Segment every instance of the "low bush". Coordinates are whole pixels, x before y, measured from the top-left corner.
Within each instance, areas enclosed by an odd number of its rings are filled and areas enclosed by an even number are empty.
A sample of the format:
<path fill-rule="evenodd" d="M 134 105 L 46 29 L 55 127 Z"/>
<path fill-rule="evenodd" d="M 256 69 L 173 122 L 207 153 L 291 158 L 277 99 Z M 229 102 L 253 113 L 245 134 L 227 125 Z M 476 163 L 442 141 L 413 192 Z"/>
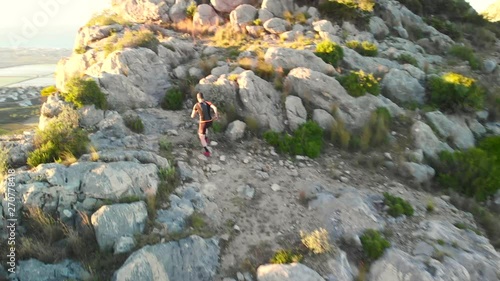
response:
<path fill-rule="evenodd" d="M 167 90 L 165 95 L 161 103 L 161 107 L 166 110 L 181 110 L 183 106 L 184 98 L 184 96 L 182 92 L 177 88 L 172 88 L 168 90 Z"/>
<path fill-rule="evenodd" d="M 42 89 L 40 93 L 42 97 L 47 97 L 51 95 L 56 92 L 57 92 L 57 88 L 53 85 L 51 86 L 49 86 Z"/>
<path fill-rule="evenodd" d="M 393 196 L 386 192 L 382 195 L 384 195 L 384 204 L 385 204 L 389 207 L 388 212 L 391 216 L 396 217 L 398 217 L 402 215 L 411 216 L 414 214 L 414 210 L 410 203 L 399 197 Z"/>
<path fill-rule="evenodd" d="M 361 135 L 359 141 L 359 148 L 364 151 L 368 150 L 371 147 L 377 147 L 388 143 L 389 138 L 390 128 L 392 118 L 389 112 L 386 108 L 377 108 L 371 115 L 368 123 L 364 127 Z"/>
<path fill-rule="evenodd" d="M 353 71 L 349 74 L 345 76 L 339 78 L 339 81 L 351 96 L 357 97 L 365 95 L 367 93 L 374 95 L 378 95 L 380 92 L 380 88 L 378 80 L 371 74 L 367 74 L 361 70 L 357 72 Z"/>
<path fill-rule="evenodd" d="M 346 42 L 346 46 L 354 50 L 360 54 L 364 56 L 369 56 L 373 57 L 378 55 L 378 49 L 376 45 L 367 41 L 360 42 L 355 40 L 351 41 Z"/>
<path fill-rule="evenodd" d="M 87 23 L 86 26 L 104 26 L 116 24 L 123 25 L 130 25 L 130 22 L 129 22 L 119 15 L 117 14 L 101 13 L 103 14 L 98 14 L 93 16 Z"/>
<path fill-rule="evenodd" d="M 430 25 L 440 32 L 445 34 L 449 36 L 454 40 L 458 40 L 462 38 L 462 33 L 456 24 L 438 17 L 427 17 L 429 18 L 425 18 L 425 22 L 429 25 Z"/>
<path fill-rule="evenodd" d="M 454 112 L 461 111 L 473 111 L 482 107 L 485 94 L 483 88 L 478 85 L 475 80 L 456 73 L 447 73 L 440 77 L 434 77 L 429 80 L 430 98 L 430 103 L 443 111 L 450 111 Z"/>
<path fill-rule="evenodd" d="M 315 52 L 315 54 L 326 62 L 334 66 L 338 66 L 339 61 L 342 60 L 343 56 L 344 56 L 343 49 L 337 44 L 333 42 L 325 40 L 317 44 Z"/>
<path fill-rule="evenodd" d="M 379 231 L 371 229 L 367 229 L 360 238 L 363 248 L 364 252 L 368 259 L 372 261 L 376 260 L 382 256 L 386 248 L 389 248 L 392 244 L 383 237 Z"/>
<path fill-rule="evenodd" d="M 481 65 L 480 61 L 474 53 L 474 49 L 464 46 L 458 45 L 454 45 L 449 49 L 449 53 L 452 55 L 465 61 L 468 61 L 471 68 L 476 70 L 480 69 Z"/>
<path fill-rule="evenodd" d="M 303 257 L 300 253 L 297 253 L 291 250 L 287 250 L 281 249 L 276 252 L 270 260 L 270 263 L 275 264 L 280 264 L 297 263 L 302 261 Z"/>
<path fill-rule="evenodd" d="M 472 148 L 465 151 L 461 151 L 449 152 L 445 151 L 439 154 L 439 163 L 435 164 L 435 168 L 437 173 L 437 182 L 443 187 L 452 189 L 469 197 L 472 197 L 479 201 L 484 201 L 490 196 L 494 195 L 500 187 L 500 166 L 498 156 L 494 154 L 499 148 L 495 147 L 490 150 L 484 150 L 480 148 Z M 486 144 L 482 147 L 489 149 L 486 147 L 490 141 L 486 141 Z"/>
<path fill-rule="evenodd" d="M 115 45 L 115 50 L 121 50 L 125 48 L 133 48 L 142 47 L 150 49 L 156 53 L 158 52 L 159 41 L 153 33 L 153 32 L 147 29 L 142 29 L 140 30 L 126 30 L 121 38 L 119 38 Z"/>
<path fill-rule="evenodd" d="M 286 133 L 282 134 L 271 131 L 267 131 L 263 136 L 266 141 L 271 145 L 275 147 L 278 152 L 282 153 L 286 153 L 294 155 L 305 155 L 312 158 L 315 158 L 319 156 L 323 145 L 323 130 L 319 125 L 312 121 L 308 121 L 300 126 L 293 134 L 292 136 Z"/>
<path fill-rule="evenodd" d="M 352 137 L 351 133 L 346 129 L 344 124 L 342 120 L 338 119 L 335 119 L 338 121 L 333 124 L 331 129 L 330 132 L 330 141 L 337 146 L 345 150 L 347 150 L 350 146 L 351 141 Z"/>
<path fill-rule="evenodd" d="M 38 130 L 35 135 L 34 139 L 35 149 L 29 156 L 27 160 L 28 166 L 35 167 L 43 163 L 48 163 L 63 158 L 65 153 L 69 152 L 77 158 L 86 152 L 89 141 L 87 133 L 78 126 L 78 113 L 72 109 L 67 107 L 46 126 L 44 130 Z"/>
<path fill-rule="evenodd" d="M 300 233 L 301 241 L 305 247 L 315 254 L 321 254 L 333 251 L 333 249 L 329 241 L 329 235 L 327 230 L 320 228 L 310 233 L 306 233 L 302 231 Z"/>
<path fill-rule="evenodd" d="M 412 56 L 409 54 L 401 54 L 397 57 L 397 61 L 403 64 L 410 64 L 414 66 L 418 67 L 418 63 L 416 59 Z"/>
<path fill-rule="evenodd" d="M 136 117 L 130 116 L 128 116 L 124 118 L 124 122 L 126 126 L 127 127 L 131 130 L 136 133 L 143 133 L 144 131 L 144 125 L 141 118 L 137 116 Z"/>
<path fill-rule="evenodd" d="M 90 79 L 85 79 L 77 77 L 74 77 L 67 82 L 66 87 L 66 92 L 62 93 L 62 97 L 66 100 L 64 101 L 74 104 L 77 108 L 81 108 L 85 105 L 95 105 L 96 108 L 101 109 L 107 109 L 107 104 L 106 97 L 97 84 L 94 80 Z"/>
<path fill-rule="evenodd" d="M 369 13 L 372 11 L 376 1 L 370 0 L 363 0 L 359 1 L 349 0 L 328 0 L 319 5 L 318 8 L 319 11 L 322 15 L 338 21 L 340 22 L 345 21 L 355 21 L 359 22 L 364 23 L 369 19 Z"/>

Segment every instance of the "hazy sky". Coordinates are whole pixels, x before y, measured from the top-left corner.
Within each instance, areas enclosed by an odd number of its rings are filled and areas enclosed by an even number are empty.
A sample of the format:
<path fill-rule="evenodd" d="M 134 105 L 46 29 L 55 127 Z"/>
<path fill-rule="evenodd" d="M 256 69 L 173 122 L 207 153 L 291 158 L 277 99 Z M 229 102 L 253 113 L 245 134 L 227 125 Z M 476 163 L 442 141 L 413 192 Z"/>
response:
<path fill-rule="evenodd" d="M 9 0 L 9 4 L 3 4 L 4 8 L 0 9 L 0 47 L 43 47 L 72 48 L 77 30 L 88 21 L 93 14 L 109 7 L 111 0 Z M 477 11 L 482 11 L 496 0 L 467 0 Z"/>
<path fill-rule="evenodd" d="M 51 47 L 72 48 L 76 32 L 83 25 L 90 19 L 93 14 L 109 7 L 110 0 L 11 0 L 8 5 L 3 3 L 4 8 L 0 9 L 0 47 Z"/>

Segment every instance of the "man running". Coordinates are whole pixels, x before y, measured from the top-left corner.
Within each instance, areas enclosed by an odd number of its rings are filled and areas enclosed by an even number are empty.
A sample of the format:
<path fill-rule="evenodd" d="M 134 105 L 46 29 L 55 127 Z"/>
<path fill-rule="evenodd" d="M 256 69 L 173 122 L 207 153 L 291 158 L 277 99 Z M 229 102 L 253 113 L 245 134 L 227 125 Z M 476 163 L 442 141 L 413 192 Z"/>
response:
<path fill-rule="evenodd" d="M 198 103 L 195 104 L 192 111 L 191 118 L 195 118 L 196 114 L 198 114 L 200 119 L 199 122 L 198 134 L 202 145 L 205 151 L 203 153 L 205 156 L 210 157 L 210 152 L 207 147 L 208 140 L 207 133 L 207 129 L 212 126 L 212 121 L 218 119 L 217 107 L 209 101 L 205 101 L 202 93 L 197 93 L 197 99 Z M 214 109 L 215 117 L 212 119 L 210 112 L 210 108 Z"/>

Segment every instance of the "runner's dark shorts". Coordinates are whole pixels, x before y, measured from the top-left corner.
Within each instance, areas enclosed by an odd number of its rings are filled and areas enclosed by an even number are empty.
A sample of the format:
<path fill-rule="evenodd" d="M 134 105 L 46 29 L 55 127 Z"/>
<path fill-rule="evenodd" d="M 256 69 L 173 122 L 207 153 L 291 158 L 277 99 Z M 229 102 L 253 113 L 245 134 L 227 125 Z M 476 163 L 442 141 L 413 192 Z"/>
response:
<path fill-rule="evenodd" d="M 206 130 L 212 126 L 212 121 L 207 122 L 199 123 L 199 127 L 198 134 L 206 135 L 204 134 L 206 134 Z"/>

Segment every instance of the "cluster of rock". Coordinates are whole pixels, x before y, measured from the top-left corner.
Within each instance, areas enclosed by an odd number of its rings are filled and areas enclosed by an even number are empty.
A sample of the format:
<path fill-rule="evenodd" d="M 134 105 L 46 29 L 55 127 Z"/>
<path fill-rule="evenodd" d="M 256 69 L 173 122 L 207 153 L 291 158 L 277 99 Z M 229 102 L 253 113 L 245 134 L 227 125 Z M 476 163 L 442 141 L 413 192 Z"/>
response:
<path fill-rule="evenodd" d="M 2 103 L 2 107 L 18 107 L 16 106 L 25 107 L 40 104 L 41 102 L 40 97 L 40 93 L 41 87 L 36 87 L 31 86 L 27 87 L 0 87 L 0 103 Z"/>

